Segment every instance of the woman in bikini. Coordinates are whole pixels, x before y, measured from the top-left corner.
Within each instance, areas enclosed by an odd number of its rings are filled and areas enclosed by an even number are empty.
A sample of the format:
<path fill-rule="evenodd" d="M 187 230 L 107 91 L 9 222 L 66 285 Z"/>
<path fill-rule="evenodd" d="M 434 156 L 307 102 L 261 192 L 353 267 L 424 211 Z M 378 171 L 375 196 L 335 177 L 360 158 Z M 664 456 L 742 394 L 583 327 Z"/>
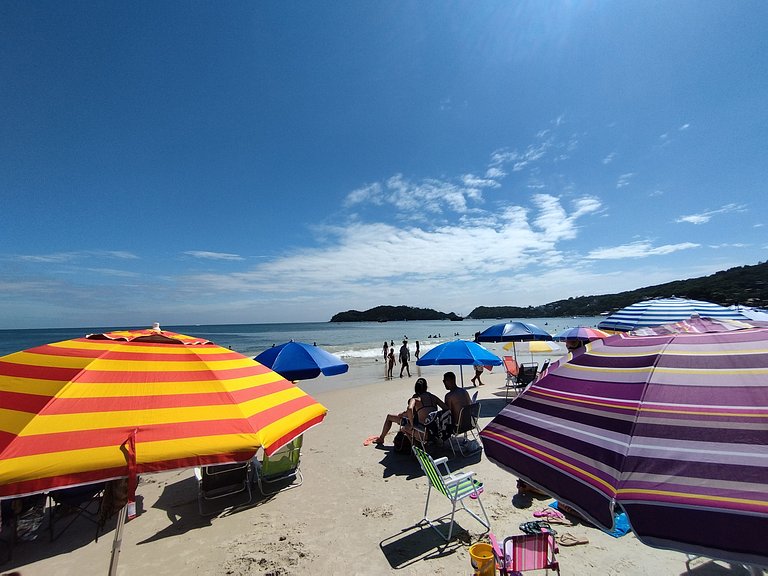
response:
<path fill-rule="evenodd" d="M 427 391 L 427 381 L 423 378 L 418 378 L 415 384 L 414 391 L 414 395 L 409 399 L 406 411 L 396 414 L 390 414 L 386 417 L 382 431 L 376 442 L 378 444 L 383 444 L 386 436 L 390 430 L 393 423 L 398 423 L 405 434 L 412 435 L 414 432 L 414 425 L 423 429 L 425 421 L 431 412 L 436 411 L 438 408 L 445 409 L 446 405 L 441 399 Z M 419 428 L 416 428 L 416 432 L 420 432 Z"/>

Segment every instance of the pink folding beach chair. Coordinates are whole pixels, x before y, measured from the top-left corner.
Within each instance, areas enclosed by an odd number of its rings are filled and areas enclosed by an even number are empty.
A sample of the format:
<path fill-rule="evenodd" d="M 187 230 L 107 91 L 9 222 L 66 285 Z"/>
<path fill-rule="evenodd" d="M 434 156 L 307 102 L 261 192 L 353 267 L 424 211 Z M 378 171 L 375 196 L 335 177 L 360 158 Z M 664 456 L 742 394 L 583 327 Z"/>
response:
<path fill-rule="evenodd" d="M 516 535 L 505 538 L 501 547 L 499 545 L 494 534 L 490 532 L 489 537 L 499 571 L 502 576 L 514 576 L 524 571 L 545 569 L 555 571 L 560 574 L 558 562 L 556 558 L 557 548 L 553 533 L 547 532 L 536 534 L 526 534 Z"/>

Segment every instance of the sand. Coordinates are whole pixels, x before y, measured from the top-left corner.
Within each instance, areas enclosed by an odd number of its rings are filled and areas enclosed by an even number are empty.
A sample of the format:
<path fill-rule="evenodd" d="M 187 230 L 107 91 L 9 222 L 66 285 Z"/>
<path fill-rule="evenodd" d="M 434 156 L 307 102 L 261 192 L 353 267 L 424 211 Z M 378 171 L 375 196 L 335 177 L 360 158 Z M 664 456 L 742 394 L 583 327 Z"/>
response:
<path fill-rule="evenodd" d="M 414 526 L 422 519 L 428 483 L 414 458 L 392 452 L 393 428 L 384 447 L 364 446 L 363 439 L 380 431 L 386 413 L 402 411 L 419 374 L 427 378 L 432 392 L 442 396 L 442 367 L 415 368 L 411 378 L 385 380 L 383 364 L 371 361 L 352 366 L 348 374 L 301 383 L 303 387 L 330 409 L 324 423 L 306 432 L 302 456 L 303 486 L 265 498 L 255 489 L 253 502 L 249 506 L 206 517 L 199 515 L 196 483 L 191 469 L 142 476 L 138 491 L 141 515 L 126 524 L 117 574 L 167 575 L 190 574 L 272 575 L 317 574 L 472 574 L 468 546 L 484 538 L 482 526 L 464 512 L 457 513 L 459 535 L 446 545 L 431 528 Z M 748 574 L 743 568 L 696 558 L 687 570 L 685 554 L 646 547 L 631 534 L 616 539 L 588 525 L 578 523 L 571 527 L 555 526 L 560 531 L 587 538 L 590 543 L 560 548 L 559 558 L 563 575 L 694 575 Z M 80 520 L 52 544 L 44 531 L 37 541 L 18 544 L 11 560 L 0 567 L 4 573 L 17 569 L 25 576 L 106 575 L 114 536 L 114 520 L 97 542 L 93 542 L 93 525 Z M 445 452 L 453 469 L 473 470 L 486 486 L 482 499 L 497 537 L 519 533 L 518 524 L 534 519 L 533 513 L 553 500 L 512 498 L 516 495 L 516 478 L 488 461 L 482 454 L 454 458 L 449 448 Z M 487 385 L 477 388 L 482 405 L 481 425 L 487 423 L 504 405 L 503 370 L 497 369 L 483 378 Z M 429 511 L 443 513 L 451 509 L 447 500 L 433 494 Z M 465 369 L 466 384 L 472 374 Z"/>

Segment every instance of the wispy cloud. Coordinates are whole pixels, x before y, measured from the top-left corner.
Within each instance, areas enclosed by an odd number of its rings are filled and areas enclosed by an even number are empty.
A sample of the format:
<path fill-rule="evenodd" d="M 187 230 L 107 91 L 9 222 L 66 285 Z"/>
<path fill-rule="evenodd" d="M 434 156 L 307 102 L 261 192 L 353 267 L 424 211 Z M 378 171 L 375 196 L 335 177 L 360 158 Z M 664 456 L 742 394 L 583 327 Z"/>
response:
<path fill-rule="evenodd" d="M 557 245 L 578 235 L 578 220 L 599 210 L 602 206 L 597 198 L 584 196 L 566 205 L 559 198 L 544 194 L 536 194 L 530 209 L 517 205 L 508 205 L 502 209 L 466 216 L 452 225 L 397 227 L 389 224 L 355 222 L 346 227 L 325 227 L 323 233 L 330 240 L 328 247 L 303 250 L 293 255 L 260 265 L 246 272 L 219 275 L 215 274 L 194 275 L 185 279 L 183 284 L 235 291 L 264 291 L 287 294 L 303 290 L 308 286 L 322 287 L 323 292 L 342 294 L 359 289 L 389 291 L 395 282 L 404 293 L 427 293 L 439 285 L 465 289 L 477 283 L 478 276 L 505 273 L 513 268 L 510 253 L 532 266 L 537 264 L 552 265 L 564 259 Z M 388 264 L 404 258 L 408 261 L 407 271 Z M 463 276 L 465 270 L 473 271 Z"/>
<path fill-rule="evenodd" d="M 675 244 L 670 244 L 658 246 L 653 246 L 650 241 L 639 241 L 631 243 L 612 247 L 599 248 L 588 253 L 586 257 L 591 260 L 606 260 L 625 259 L 629 258 L 634 259 L 643 258 L 651 256 L 665 255 L 680 251 L 699 247 L 699 244 L 687 242 Z"/>
<path fill-rule="evenodd" d="M 620 175 L 617 181 L 616 188 L 620 189 L 627 186 L 631 183 L 632 178 L 637 174 L 632 172 L 631 172 Z"/>
<path fill-rule="evenodd" d="M 111 259 L 134 260 L 140 258 L 133 253 L 125 251 L 75 251 L 71 252 L 64 252 L 36 255 L 18 255 L 13 258 L 18 261 L 37 263 L 69 263 L 82 260 L 98 258 L 103 259 Z"/>
<path fill-rule="evenodd" d="M 722 243 L 720 244 L 713 244 L 707 246 L 713 249 L 734 248 L 744 248 L 749 246 L 749 244 L 739 243 Z"/>
<path fill-rule="evenodd" d="M 603 158 L 602 163 L 605 165 L 609 164 L 617 157 L 617 153 L 616 152 L 612 152 L 607 155 L 607 156 Z"/>
<path fill-rule="evenodd" d="M 720 209 L 706 211 L 699 213 L 681 216 L 674 221 L 677 223 L 689 223 L 698 225 L 708 223 L 715 215 L 737 212 L 742 212 L 746 210 L 746 205 L 731 203 L 718 208 Z"/>
<path fill-rule="evenodd" d="M 185 251 L 183 254 L 200 259 L 226 261 L 241 261 L 245 259 L 241 256 L 236 254 L 205 251 Z"/>

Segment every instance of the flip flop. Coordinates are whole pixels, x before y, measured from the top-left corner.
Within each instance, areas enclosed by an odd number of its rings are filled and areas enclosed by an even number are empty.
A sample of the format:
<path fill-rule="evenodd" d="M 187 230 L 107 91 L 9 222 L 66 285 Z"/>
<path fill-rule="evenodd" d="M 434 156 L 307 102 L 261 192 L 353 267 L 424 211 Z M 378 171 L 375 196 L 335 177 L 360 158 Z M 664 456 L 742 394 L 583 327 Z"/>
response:
<path fill-rule="evenodd" d="M 379 437 L 378 435 L 374 435 L 367 438 L 363 441 L 363 446 L 367 446 L 377 441 Z"/>
<path fill-rule="evenodd" d="M 529 521 L 519 525 L 519 529 L 524 533 L 528 534 L 532 534 L 549 533 L 553 535 L 558 534 L 555 530 L 551 528 L 549 522 L 545 521 Z"/>
<path fill-rule="evenodd" d="M 588 544 L 589 540 L 585 537 L 581 536 L 576 536 L 570 533 L 564 533 L 559 536 L 555 537 L 558 543 L 563 546 L 571 546 L 584 544 Z"/>
<path fill-rule="evenodd" d="M 478 498 L 479 494 L 482 494 L 483 492 L 483 487 L 481 486 L 479 486 L 476 491 L 471 494 L 470 493 L 470 498 L 475 500 Z"/>
<path fill-rule="evenodd" d="M 565 517 L 562 513 L 555 509 L 548 507 L 535 511 L 533 514 L 534 517 L 544 517 L 550 519 L 565 519 Z"/>

